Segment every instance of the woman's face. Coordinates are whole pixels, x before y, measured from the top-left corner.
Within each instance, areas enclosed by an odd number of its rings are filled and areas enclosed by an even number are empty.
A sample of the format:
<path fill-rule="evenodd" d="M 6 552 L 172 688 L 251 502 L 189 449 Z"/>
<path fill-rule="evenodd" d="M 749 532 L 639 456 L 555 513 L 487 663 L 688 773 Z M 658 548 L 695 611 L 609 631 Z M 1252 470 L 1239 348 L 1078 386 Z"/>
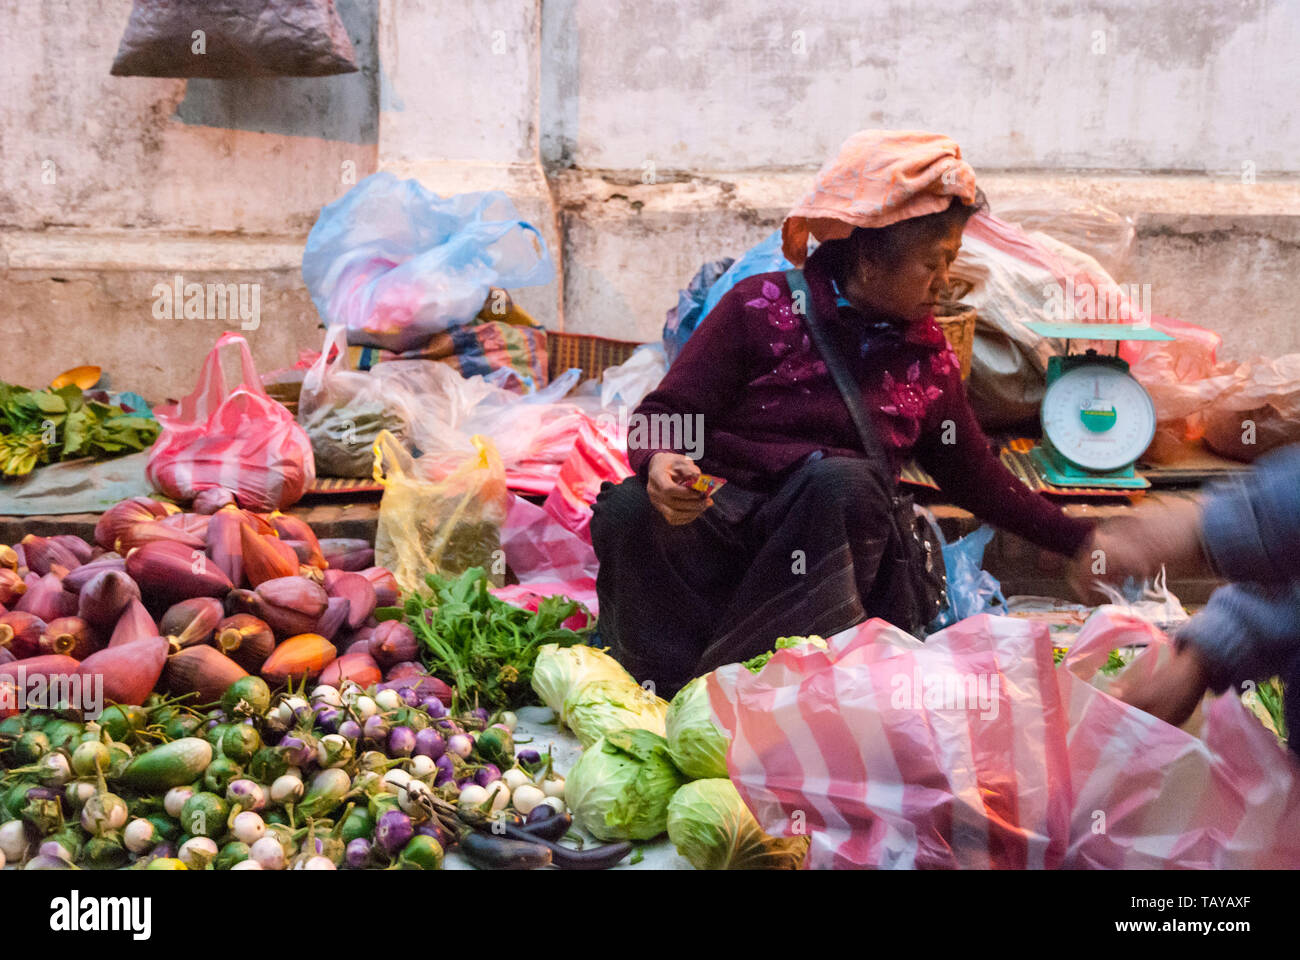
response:
<path fill-rule="evenodd" d="M 907 321 L 922 319 L 931 313 L 936 303 L 948 286 L 948 270 L 961 246 L 962 226 L 957 224 L 945 235 L 935 240 L 918 243 L 907 249 L 897 263 L 891 264 L 864 260 L 859 263 L 857 280 L 846 293 L 852 303 L 867 312 Z"/>

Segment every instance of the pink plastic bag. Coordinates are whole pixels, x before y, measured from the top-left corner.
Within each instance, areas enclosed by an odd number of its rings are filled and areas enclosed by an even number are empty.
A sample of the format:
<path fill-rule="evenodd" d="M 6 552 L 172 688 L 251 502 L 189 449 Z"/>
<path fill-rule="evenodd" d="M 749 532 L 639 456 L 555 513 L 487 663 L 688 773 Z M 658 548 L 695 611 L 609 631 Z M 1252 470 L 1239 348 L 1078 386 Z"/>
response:
<path fill-rule="evenodd" d="M 1067 845 L 1070 801 L 1064 718 L 1046 625 L 981 615 L 940 631 L 923 644 L 881 620 L 872 620 L 832 638 L 828 652 L 807 645 L 779 651 L 757 676 L 738 665 L 724 666 L 708 676 L 709 699 L 720 725 L 733 736 L 728 762 L 730 777 L 765 831 L 775 836 L 809 834 L 809 868 L 1013 868 L 1061 866 Z"/>
<path fill-rule="evenodd" d="M 284 508 L 297 501 L 314 482 L 315 474 L 310 442 L 287 409 L 270 398 L 262 387 L 247 342 L 241 335 L 225 332 L 217 341 L 205 361 L 195 391 L 177 403 L 154 410 L 163 429 L 150 454 L 145 475 L 157 490 L 178 501 L 188 501 L 205 489 L 221 487 L 231 490 L 243 508 L 265 511 Z M 239 344 L 242 382 L 228 393 L 219 350 L 228 344 Z"/>
<path fill-rule="evenodd" d="M 512 502 L 501 532 L 501 543 L 508 565 L 517 578 L 521 591 L 547 595 L 562 593 L 580 601 L 596 613 L 595 579 L 599 563 L 589 542 L 557 522 L 550 513 L 522 498 L 512 495 Z M 494 591 L 510 602 L 514 600 L 498 591 Z"/>
<path fill-rule="evenodd" d="M 1173 652 L 1165 636 L 1146 621 L 1102 610 L 1085 624 L 1060 670 L 1062 695 L 1070 721 L 1067 737 L 1074 797 L 1068 867 L 1145 868 L 1295 869 L 1300 863 L 1300 764 L 1231 692 L 1205 701 L 1182 728 L 1176 728 L 1096 690 L 1149 677 Z M 1116 677 L 1107 680 L 1094 673 L 1116 646 L 1147 643 L 1146 649 Z"/>
<path fill-rule="evenodd" d="M 807 646 L 778 651 L 758 676 L 734 664 L 711 673 L 708 688 L 715 719 L 733 736 L 727 764 L 731 778 L 764 829 L 772 835 L 810 834 L 809 867 L 1163 867 L 1300 867 L 1300 766 L 1233 694 L 1218 698 L 1188 722 L 1197 733 L 1170 726 L 1104 693 L 1111 681 L 1093 675 L 1116 645 L 1148 644 L 1121 676 L 1149 674 L 1170 650 L 1162 633 L 1138 618 L 1103 611 L 1090 618 L 1061 667 L 1053 668 L 1047 625 L 981 614 L 931 636 L 924 645 L 877 619 L 831 638 L 828 652 Z"/>
<path fill-rule="evenodd" d="M 626 451 L 593 420 L 583 414 L 570 453 L 561 465 L 555 484 L 544 503 L 544 509 L 562 525 L 590 544 L 591 507 L 603 482 L 618 483 L 632 474 Z"/>

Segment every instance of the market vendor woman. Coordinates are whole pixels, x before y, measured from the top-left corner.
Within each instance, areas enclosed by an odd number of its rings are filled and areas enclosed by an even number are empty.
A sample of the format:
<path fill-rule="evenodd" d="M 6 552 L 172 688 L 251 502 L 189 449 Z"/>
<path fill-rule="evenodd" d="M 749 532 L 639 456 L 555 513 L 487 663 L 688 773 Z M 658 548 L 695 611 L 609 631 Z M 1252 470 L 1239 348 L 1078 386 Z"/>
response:
<path fill-rule="evenodd" d="M 694 675 L 768 651 L 779 636 L 835 633 L 873 616 L 900 623 L 898 572 L 886 568 L 897 554 L 890 493 L 878 481 L 850 412 L 805 324 L 803 296 L 793 295 L 785 273 L 775 272 L 746 277 L 726 293 L 693 334 L 661 383 L 633 414 L 660 445 L 628 443 L 634 476 L 617 485 L 605 484 L 594 508 L 591 532 L 599 562 L 600 637 L 633 674 L 667 697 Z M 1083 549 L 1091 529 L 1032 492 L 999 462 L 968 405 L 957 359 L 932 316 L 967 221 L 984 202 L 957 145 L 945 137 L 912 131 L 865 131 L 851 137 L 819 173 L 813 190 L 783 223 L 784 256 L 803 269 L 812 315 L 856 382 L 893 484 L 907 460 L 916 458 L 953 502 L 977 516 L 1057 553 L 1072 555 Z M 665 444 L 653 422 L 671 422 L 703 423 L 700 449 Z M 703 472 L 728 481 L 711 495 L 686 486 Z M 821 243 L 809 256 L 809 234 Z"/>

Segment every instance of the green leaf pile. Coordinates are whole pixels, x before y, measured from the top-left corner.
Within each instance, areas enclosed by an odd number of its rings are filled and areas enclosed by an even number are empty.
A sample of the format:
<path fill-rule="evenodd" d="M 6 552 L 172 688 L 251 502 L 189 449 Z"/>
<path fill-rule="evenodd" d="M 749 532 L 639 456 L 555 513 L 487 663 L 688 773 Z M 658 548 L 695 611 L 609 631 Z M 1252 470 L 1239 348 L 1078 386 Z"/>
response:
<path fill-rule="evenodd" d="M 152 445 L 161 428 L 152 417 L 129 413 L 121 407 L 86 398 L 77 386 L 69 385 L 56 390 L 32 390 L 0 381 L 0 471 L 6 478 L 27 475 L 39 465 L 83 457 L 110 458 L 129 452 L 143 450 Z"/>

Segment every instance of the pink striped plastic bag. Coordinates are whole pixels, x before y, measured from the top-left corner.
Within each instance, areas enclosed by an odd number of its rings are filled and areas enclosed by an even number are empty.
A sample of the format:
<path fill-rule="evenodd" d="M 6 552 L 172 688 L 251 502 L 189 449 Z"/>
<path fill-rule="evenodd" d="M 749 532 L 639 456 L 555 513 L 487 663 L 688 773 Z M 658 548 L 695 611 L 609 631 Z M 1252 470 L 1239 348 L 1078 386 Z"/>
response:
<path fill-rule="evenodd" d="M 727 764 L 731 778 L 765 830 L 772 835 L 810 834 L 809 867 L 1300 868 L 1300 765 L 1245 708 L 1235 693 L 1210 699 L 1180 730 L 1108 695 L 1114 683 L 1148 677 L 1171 651 L 1167 638 L 1148 622 L 1104 607 L 1087 621 L 1062 665 L 1052 668 L 1051 639 L 1045 625 L 983 614 L 932 635 L 925 644 L 876 619 L 831 638 L 828 652 L 805 646 L 779 651 L 757 676 L 734 664 L 713 672 L 707 684 L 716 721 L 733 736 Z M 1130 645 L 1148 646 L 1121 674 L 1109 679 L 1097 673 L 1113 648 Z M 931 683 L 939 695 L 926 703 Z"/>
<path fill-rule="evenodd" d="M 246 339 L 229 331 L 221 335 L 203 364 L 196 390 L 177 403 L 154 409 L 163 429 L 151 451 L 145 474 L 156 490 L 177 501 L 188 501 L 205 489 L 221 487 L 231 490 L 242 507 L 262 511 L 284 508 L 296 502 L 316 480 L 310 440 L 286 408 L 270 398 L 261 385 Z M 242 381 L 228 392 L 220 354 L 223 345 L 239 345 Z"/>
<path fill-rule="evenodd" d="M 1295 869 L 1300 866 L 1300 764 L 1246 708 L 1235 692 L 1208 698 L 1182 728 L 1176 728 L 1099 691 L 1147 677 L 1173 652 L 1165 635 L 1142 620 L 1104 608 L 1088 620 L 1059 670 L 1069 726 L 1067 738 L 1074 795 L 1068 867 L 1143 868 Z M 1096 673 L 1114 647 L 1134 644 L 1148 645 L 1123 671 L 1109 680 Z"/>
<path fill-rule="evenodd" d="M 733 736 L 728 762 L 730 777 L 766 832 L 775 836 L 810 834 L 809 868 L 1012 868 L 1061 866 L 1068 841 L 1070 798 L 1064 715 L 1046 625 L 981 614 L 933 635 L 925 645 L 877 618 L 831 638 L 827 652 L 806 645 L 779 651 L 757 676 L 739 665 L 726 665 L 708 676 L 709 699 L 720 725 Z"/>

